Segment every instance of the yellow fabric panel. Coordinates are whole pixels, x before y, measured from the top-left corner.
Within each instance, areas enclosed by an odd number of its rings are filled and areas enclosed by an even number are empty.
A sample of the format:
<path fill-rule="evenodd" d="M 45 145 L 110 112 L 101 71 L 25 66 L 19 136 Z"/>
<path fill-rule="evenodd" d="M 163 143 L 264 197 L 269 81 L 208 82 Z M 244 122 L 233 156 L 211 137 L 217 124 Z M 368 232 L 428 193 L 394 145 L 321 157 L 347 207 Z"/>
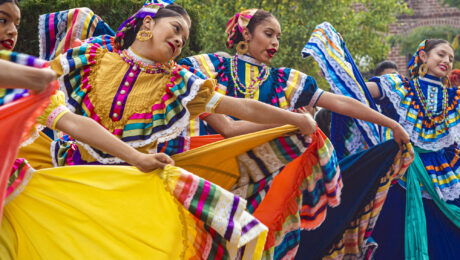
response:
<path fill-rule="evenodd" d="M 37 259 L 156 259 L 160 260 L 179 259 L 185 252 L 186 239 L 184 213 L 176 201 L 166 189 L 163 181 L 158 174 L 158 170 L 147 174 L 142 173 L 132 167 L 110 166 L 70 166 L 36 171 L 23 192 L 5 206 L 0 236 L 0 259 L 9 259 L 16 254 L 16 259 L 32 260 Z M 177 170 L 173 166 L 167 170 Z"/>
<path fill-rule="evenodd" d="M 17 158 L 23 158 L 27 160 L 31 166 L 35 169 L 41 169 L 50 168 L 54 167 L 52 161 L 50 150 L 52 140 L 42 132 L 40 130 L 39 136 L 33 143 L 27 146 L 20 148 L 18 153 Z"/>
<path fill-rule="evenodd" d="M 239 170 L 236 157 L 245 152 L 276 138 L 292 132 L 297 131 L 296 127 L 287 125 L 280 127 L 234 137 L 199 147 L 171 157 L 175 160 L 175 165 L 193 173 L 218 185 L 230 191 L 239 178 Z"/>

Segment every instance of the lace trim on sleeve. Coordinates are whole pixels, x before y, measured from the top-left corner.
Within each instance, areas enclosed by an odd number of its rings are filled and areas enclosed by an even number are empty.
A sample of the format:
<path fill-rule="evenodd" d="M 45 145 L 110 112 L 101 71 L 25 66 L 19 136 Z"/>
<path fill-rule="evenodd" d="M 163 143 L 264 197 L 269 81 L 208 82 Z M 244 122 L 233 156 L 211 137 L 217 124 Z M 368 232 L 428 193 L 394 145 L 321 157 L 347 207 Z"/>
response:
<path fill-rule="evenodd" d="M 294 94 L 290 102 L 290 106 L 289 110 L 291 111 L 295 109 L 295 105 L 296 105 L 299 98 L 304 89 L 305 83 L 306 80 L 308 76 L 307 75 L 303 75 L 301 81 L 301 82 L 298 88 Z M 316 102 L 315 103 L 316 105 Z"/>

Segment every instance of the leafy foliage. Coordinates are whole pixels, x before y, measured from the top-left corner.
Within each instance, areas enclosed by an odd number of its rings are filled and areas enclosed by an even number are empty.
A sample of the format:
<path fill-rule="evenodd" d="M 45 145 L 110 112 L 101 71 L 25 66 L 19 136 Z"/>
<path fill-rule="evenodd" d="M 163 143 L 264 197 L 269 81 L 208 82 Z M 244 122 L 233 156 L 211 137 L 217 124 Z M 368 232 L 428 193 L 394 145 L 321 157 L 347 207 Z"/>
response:
<path fill-rule="evenodd" d="M 460 9 L 460 0 L 440 0 L 441 3 L 447 4 L 452 7 L 456 7 Z"/>
<path fill-rule="evenodd" d="M 319 70 L 311 59 L 303 60 L 300 54 L 302 49 L 316 25 L 325 21 L 329 21 L 344 38 L 350 51 L 358 61 L 367 61 L 359 65 L 363 71 L 370 71 L 378 61 L 385 59 L 390 47 L 387 41 L 388 26 L 395 22 L 397 15 L 411 12 L 405 4 L 398 0 L 384 0 L 380 1 L 368 0 L 246 0 L 177 0 L 176 3 L 185 7 L 192 18 L 193 27 L 188 46 L 183 52 L 182 56 L 189 56 L 194 54 L 221 51 L 227 51 L 233 54 L 234 50 L 227 50 L 225 46 L 226 35 L 224 31 L 227 21 L 238 11 L 250 8 L 261 8 L 271 12 L 277 17 L 281 24 L 283 33 L 281 39 L 279 52 L 275 56 L 271 65 L 276 67 L 281 66 L 291 67 L 310 74 L 315 75 Z M 18 51 L 37 55 L 38 51 L 37 21 L 40 14 L 84 6 L 91 9 L 115 29 L 128 17 L 142 6 L 143 0 L 24 0 L 20 3 L 23 17 L 20 32 L 20 40 L 17 47 Z"/>
<path fill-rule="evenodd" d="M 455 28 L 447 26 L 427 26 L 421 27 L 415 29 L 408 34 L 393 36 L 390 41 L 393 44 L 397 44 L 401 47 L 400 54 L 411 58 L 413 54 L 421 42 L 426 39 L 435 38 L 445 39 L 452 43 L 455 49 L 455 62 L 454 67 L 459 68 L 460 66 L 460 47 L 458 47 L 458 42 L 460 39 L 460 28 Z"/>

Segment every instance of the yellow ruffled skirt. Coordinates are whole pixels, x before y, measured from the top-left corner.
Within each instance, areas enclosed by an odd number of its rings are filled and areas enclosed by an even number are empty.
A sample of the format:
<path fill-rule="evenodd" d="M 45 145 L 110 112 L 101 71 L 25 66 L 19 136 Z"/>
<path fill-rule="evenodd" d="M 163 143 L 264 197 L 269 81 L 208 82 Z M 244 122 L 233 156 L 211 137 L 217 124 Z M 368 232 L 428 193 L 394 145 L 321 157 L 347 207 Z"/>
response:
<path fill-rule="evenodd" d="M 266 228 L 245 211 L 245 201 L 222 189 L 184 170 L 172 166 L 146 174 L 132 167 L 118 166 L 70 166 L 57 168 L 38 170 L 28 169 L 23 183 L 7 200 L 1 225 L 0 240 L 0 259 L 155 259 L 218 259 L 236 255 L 238 248 L 246 245 L 246 259 L 260 258 L 266 236 Z M 259 226 L 247 233 L 241 233 L 244 226 L 255 220 Z M 210 201 L 216 208 L 211 210 Z M 232 230 L 228 231 L 231 222 Z"/>

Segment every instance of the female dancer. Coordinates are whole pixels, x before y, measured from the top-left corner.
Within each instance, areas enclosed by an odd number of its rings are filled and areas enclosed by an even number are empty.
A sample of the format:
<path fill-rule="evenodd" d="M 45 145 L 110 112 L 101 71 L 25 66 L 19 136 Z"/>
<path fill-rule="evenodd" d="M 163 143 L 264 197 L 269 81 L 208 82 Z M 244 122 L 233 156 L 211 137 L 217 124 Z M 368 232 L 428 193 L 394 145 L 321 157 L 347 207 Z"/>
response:
<path fill-rule="evenodd" d="M 214 54 L 199 55 L 183 59 L 181 63 L 194 68 L 209 77 L 216 79 L 219 83 L 217 91 L 222 94 L 241 98 L 258 100 L 281 108 L 291 110 L 316 106 L 321 106 L 333 111 L 383 125 L 389 127 L 395 131 L 395 140 L 400 144 L 408 141 L 407 133 L 398 123 L 372 110 L 355 100 L 323 91 L 317 87 L 315 80 L 311 77 L 293 69 L 287 68 L 269 68 L 267 65 L 278 50 L 281 30 L 278 20 L 270 13 L 264 10 L 250 9 L 237 14 L 228 22 L 226 31 L 228 35 L 227 46 L 231 48 L 237 45 L 237 54 L 231 58 L 227 58 Z M 260 219 L 271 228 L 278 231 L 276 239 L 270 242 L 266 246 L 277 259 L 287 256 L 295 255 L 299 240 L 299 229 L 294 225 L 296 217 L 284 215 L 279 222 L 284 223 L 288 228 L 274 227 L 265 222 L 269 219 L 262 212 L 270 212 L 266 208 L 266 204 L 275 205 L 269 200 L 273 196 L 282 197 L 290 194 L 286 190 L 299 194 L 300 186 L 282 191 L 275 195 L 276 179 L 289 178 L 296 175 L 290 175 L 286 173 L 276 176 L 273 186 L 267 185 L 263 189 L 264 194 L 256 196 L 252 194 L 257 200 L 254 215 Z M 304 202 L 305 208 L 311 207 L 312 209 L 301 215 L 304 229 L 315 229 L 325 219 L 314 216 L 323 210 L 314 210 L 315 207 L 322 204 L 311 198 L 320 197 L 327 189 L 327 177 L 323 181 L 318 174 L 315 180 L 304 179 L 310 188 L 304 192 Z M 222 120 L 218 115 L 200 115 L 207 122 L 207 126 L 198 120 L 192 121 L 190 128 L 190 135 L 209 133 L 216 133 L 216 129 L 225 136 L 229 135 L 227 129 L 231 129 L 229 120 Z M 321 251 L 330 247 L 334 237 L 342 232 L 338 228 L 324 233 L 334 234 L 329 238 L 320 241 L 324 244 L 310 247 L 321 256 Z M 370 176 L 384 176 L 386 172 L 382 167 L 379 174 L 368 169 Z M 266 179 L 258 179 L 252 176 L 255 185 Z M 290 169 L 298 167 L 309 168 L 305 165 L 297 166 L 291 165 Z M 350 159 L 347 164 L 358 159 L 360 155 L 356 155 L 355 159 Z M 370 190 L 363 190 L 362 194 L 371 194 Z M 377 177 L 371 183 L 376 183 L 381 180 Z M 358 212 L 358 208 L 348 211 Z M 267 198 L 263 197 L 268 189 Z M 241 132 L 249 131 L 245 127 Z M 285 205 L 284 211 L 289 212 Z M 252 197 L 246 197 L 250 202 Z M 352 171 L 350 167 L 346 171 Z"/>
<path fill-rule="evenodd" d="M 459 107 L 460 91 L 455 87 L 450 86 L 446 80 L 452 68 L 454 57 L 454 50 L 446 40 L 430 39 L 422 42 L 408 66 L 410 75 L 410 81 L 396 74 L 388 75 L 374 79 L 375 83 L 368 83 L 369 90 L 384 109 L 384 113 L 399 121 L 409 131 L 412 143 L 415 145 L 416 155 L 414 162 L 403 179 L 391 189 L 388 202 L 384 206 L 382 216 L 376 227 L 373 237 L 382 249 L 376 251 L 376 257 L 416 259 L 453 259 L 459 255 L 457 246 L 460 242 L 460 166 L 458 162 L 460 151 L 454 144 L 459 135 Z"/>
<path fill-rule="evenodd" d="M 258 258 L 263 247 L 266 228 L 244 210 L 246 201 L 213 184 L 178 168 L 168 167 L 163 171 L 158 170 L 154 174 L 144 175 L 125 167 L 87 167 L 68 167 L 37 171 L 24 190 L 20 187 L 13 200 L 11 196 L 5 210 L 1 235 L 3 258 L 63 258 L 67 255 L 80 258 L 96 254 L 102 258 L 120 258 L 145 257 L 159 259 L 174 259 L 182 257 L 216 258 L 235 257 L 237 253 L 247 259 Z M 69 104 L 77 112 L 96 121 L 129 145 L 143 151 L 154 147 L 158 140 L 171 138 L 179 134 L 188 121 L 188 117 L 205 111 L 229 113 L 234 116 L 265 123 L 293 124 L 299 126 L 301 133 L 308 134 L 313 133 L 314 123 L 310 117 L 281 110 L 256 102 L 234 99 L 215 94 L 213 81 L 202 79 L 169 61 L 179 54 L 188 35 L 190 19 L 181 6 L 148 3 L 122 25 L 116 39 L 96 38 L 89 43 L 68 51 L 51 62 L 51 68 L 59 74 L 67 93 Z M 66 160 L 57 160 L 57 164 L 119 163 L 124 161 L 82 143 L 65 146 L 63 142 L 53 145 L 55 153 Z M 40 137 L 32 144 L 24 148 L 21 154 L 28 155 L 34 150 L 39 151 L 47 141 Z M 51 220 L 56 233 L 50 230 L 45 222 Z M 292 127 L 276 135 L 292 132 Z M 168 64 L 154 64 L 153 60 Z M 104 102 L 107 98 L 111 99 L 108 105 Z M 271 116 L 261 116 L 260 111 Z M 78 228 L 78 223 L 86 223 Z"/>
<path fill-rule="evenodd" d="M 389 74 L 372 79 L 367 85 L 372 96 L 381 106 L 383 113 L 397 120 L 409 133 L 411 140 L 415 147 L 415 159 L 404 177 L 391 189 L 373 235 L 380 248 L 376 251 L 376 259 L 454 259 L 458 254 L 457 246 L 460 240 L 460 218 L 459 201 L 460 189 L 458 171 L 459 151 L 454 141 L 458 136 L 459 116 L 458 118 L 460 92 L 454 87 L 450 87 L 446 79 L 451 69 L 454 56 L 453 49 L 446 40 L 432 39 L 421 42 L 409 65 L 410 80 L 398 74 Z M 344 44 L 332 26 L 323 24 L 318 26 L 304 51 L 314 56 L 328 76 L 326 78 L 335 86 L 344 84 L 336 80 L 339 73 L 342 79 L 360 77 L 358 70 L 340 72 L 331 61 L 343 64 L 354 64 Z M 365 84 L 350 84 L 346 88 L 351 94 L 366 89 Z M 381 134 L 383 140 L 391 137 L 392 132 L 384 128 Z M 327 54 L 332 47 L 335 51 L 334 55 Z"/>

